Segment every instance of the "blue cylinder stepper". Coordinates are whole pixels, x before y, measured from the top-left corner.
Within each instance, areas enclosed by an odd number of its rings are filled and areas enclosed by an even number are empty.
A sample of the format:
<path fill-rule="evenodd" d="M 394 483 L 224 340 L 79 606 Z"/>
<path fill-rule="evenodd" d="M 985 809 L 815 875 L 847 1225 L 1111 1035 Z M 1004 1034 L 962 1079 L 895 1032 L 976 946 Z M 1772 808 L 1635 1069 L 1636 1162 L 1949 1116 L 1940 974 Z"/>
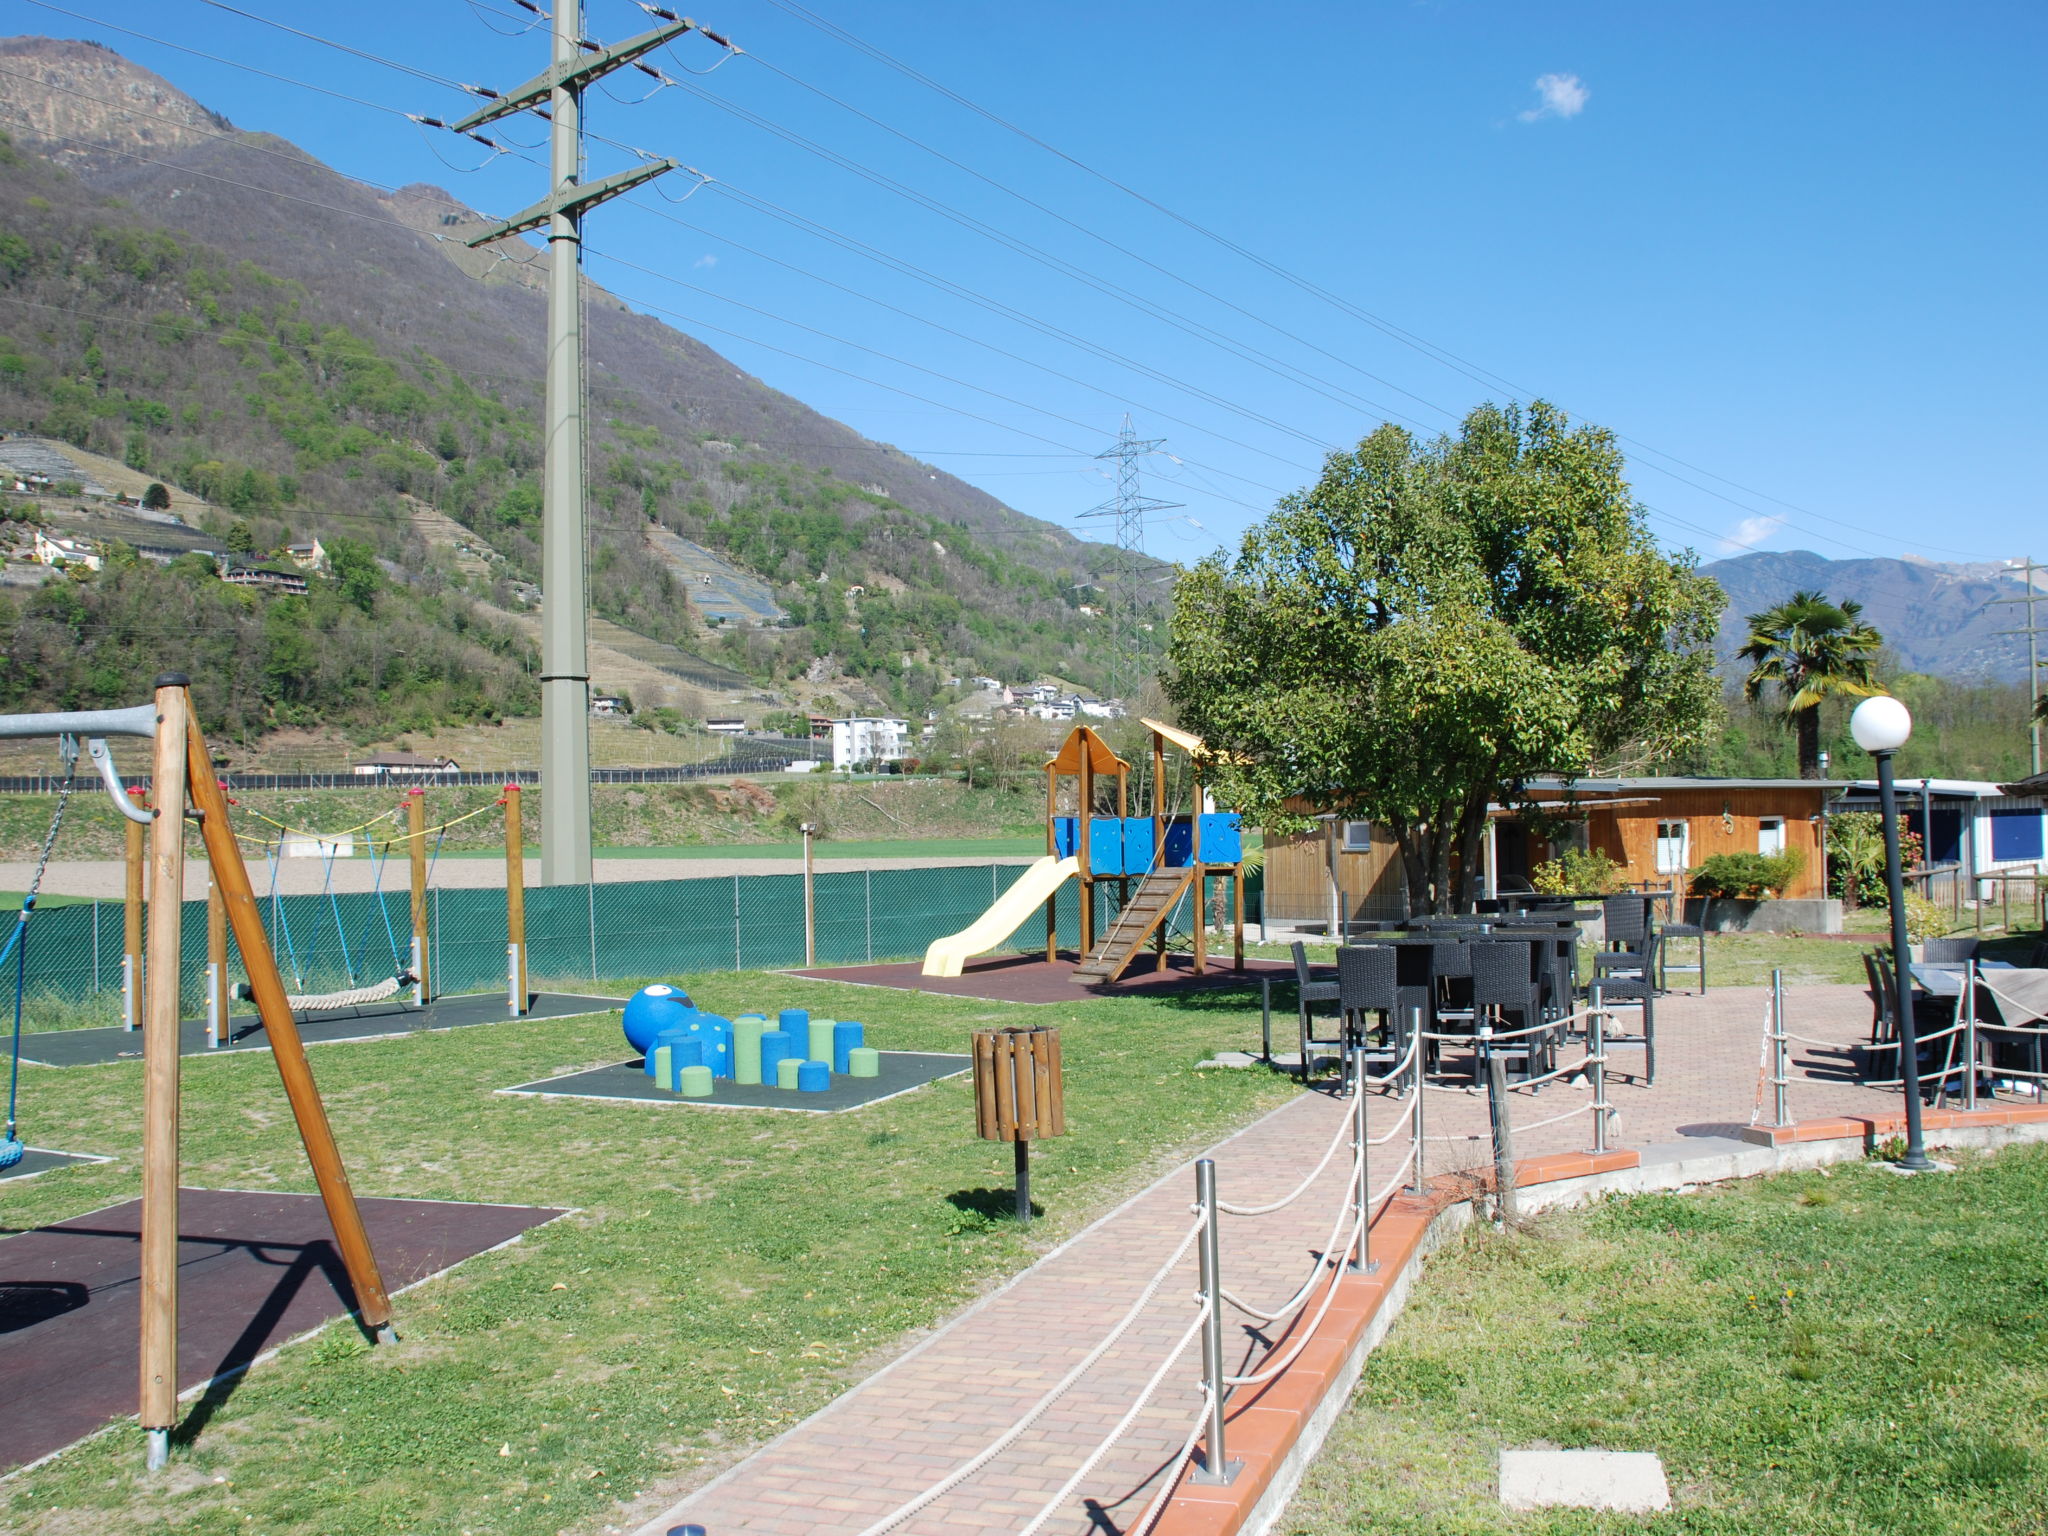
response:
<path fill-rule="evenodd" d="M 777 1067 L 776 1088 L 784 1090 L 794 1090 L 798 1088 L 800 1071 L 807 1063 L 794 1058 L 785 1057 L 778 1062 Z"/>
<path fill-rule="evenodd" d="M 823 1092 L 829 1090 L 831 1073 L 827 1063 L 819 1060 L 811 1060 L 800 1064 L 797 1074 L 797 1089 L 804 1092 Z"/>
<path fill-rule="evenodd" d="M 663 1028 L 656 1037 L 649 1050 L 644 1069 L 663 1088 L 673 1092 L 673 1073 L 687 1065 L 704 1063 L 701 1037 L 682 1026 Z M 657 1065 L 657 1056 L 663 1047 L 671 1048 L 670 1078 L 664 1079 Z"/>
<path fill-rule="evenodd" d="M 879 1076 L 879 1052 L 873 1048 L 863 1047 L 856 1047 L 849 1052 L 848 1076 L 855 1078 L 874 1078 Z"/>
<path fill-rule="evenodd" d="M 777 1064 L 786 1059 L 802 1060 L 802 1049 L 786 1030 L 776 1029 L 763 1032 L 760 1043 L 760 1083 L 773 1086 L 777 1083 Z"/>
<path fill-rule="evenodd" d="M 657 982 L 642 989 L 626 1002 L 622 1016 L 625 1037 L 635 1052 L 644 1053 L 650 1050 L 660 1029 L 681 1023 L 683 1015 L 691 1007 L 688 995 L 680 988 Z"/>
<path fill-rule="evenodd" d="M 864 1046 L 864 1032 L 862 1023 L 851 1021 L 837 1021 L 833 1027 L 831 1059 L 833 1071 L 842 1074 L 849 1073 L 849 1053 L 854 1049 Z"/>
<path fill-rule="evenodd" d="M 778 1027 L 791 1033 L 794 1038 L 801 1042 L 805 1039 L 810 1016 L 808 1010 L 799 1008 L 780 1010 L 777 1021 Z"/>

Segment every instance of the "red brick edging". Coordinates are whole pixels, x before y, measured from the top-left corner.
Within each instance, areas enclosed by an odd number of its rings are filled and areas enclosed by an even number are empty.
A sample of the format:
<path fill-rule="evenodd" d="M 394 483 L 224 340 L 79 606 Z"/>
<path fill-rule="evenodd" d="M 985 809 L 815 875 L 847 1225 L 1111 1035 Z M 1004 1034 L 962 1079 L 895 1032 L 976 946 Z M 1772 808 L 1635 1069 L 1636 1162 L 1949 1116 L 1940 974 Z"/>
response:
<path fill-rule="evenodd" d="M 1284 1475 L 1283 1498 L 1337 1412 L 1371 1345 L 1385 1332 L 1446 1210 L 1491 1187 L 1491 1172 L 1438 1176 L 1423 1196 L 1398 1196 L 1389 1201 L 1371 1227 L 1371 1252 L 1379 1267 L 1373 1275 L 1344 1275 L 1320 1327 L 1291 1363 L 1271 1381 L 1234 1399 L 1226 1416 L 1228 1455 L 1244 1465 L 1230 1485 L 1197 1484 L 1185 1474 L 1149 1536 L 1236 1536 L 1247 1528 Z M 1853 1141 L 1864 1149 L 1905 1129 L 1902 1114 L 1829 1117 L 1749 1130 L 1743 1138 L 1768 1149 L 1807 1143 Z M 1553 1184 L 1637 1169 L 1643 1162 L 1635 1150 L 1604 1153 L 1565 1153 L 1521 1160 L 1517 1165 L 1516 1188 Z M 1930 1133 L 2048 1123 L 2048 1106 L 2003 1106 L 1972 1111 L 1926 1111 L 1922 1125 Z M 1278 1508 L 1262 1511 L 1266 1522 L 1277 1516 Z"/>

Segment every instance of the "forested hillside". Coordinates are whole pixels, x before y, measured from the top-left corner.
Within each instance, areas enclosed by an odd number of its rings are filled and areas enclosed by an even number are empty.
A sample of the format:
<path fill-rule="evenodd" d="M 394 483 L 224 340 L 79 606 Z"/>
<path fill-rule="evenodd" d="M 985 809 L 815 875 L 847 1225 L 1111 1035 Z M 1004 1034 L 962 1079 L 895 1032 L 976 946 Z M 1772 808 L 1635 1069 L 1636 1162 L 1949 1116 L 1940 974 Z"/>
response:
<path fill-rule="evenodd" d="M 540 298 L 521 282 L 473 276 L 399 218 L 438 205 L 447 226 L 478 218 L 429 188 L 383 199 L 271 137 L 240 134 L 192 105 L 194 128 L 143 153 L 123 153 L 119 124 L 90 117 L 0 144 L 0 429 L 36 431 L 107 455 L 214 502 L 219 537 L 239 519 L 258 551 L 312 535 L 359 540 L 386 573 L 366 605 L 320 589 L 301 601 L 185 588 L 195 574 L 133 566 L 31 602 L 5 681 L 12 699 L 83 703 L 133 691 L 134 676 L 183 662 L 203 671 L 206 632 L 236 652 L 236 727 L 255 730 L 303 705 L 335 717 L 414 710 L 485 711 L 524 707 L 524 648 L 494 616 L 528 606 L 538 579 Z M 771 685 L 814 667 L 856 679 L 899 709 L 921 705 L 955 666 L 1093 681 L 1098 645 L 1077 597 L 1104 554 L 743 377 L 708 348 L 592 289 L 591 602 L 597 612 L 644 635 L 707 653 Z M 656 526 L 722 554 L 764 578 L 793 627 L 707 633 L 672 567 L 649 551 Z M 181 101 L 172 88 L 94 45 L 17 38 L 0 50 L 86 101 L 132 75 Z M 421 535 L 420 508 L 454 517 L 492 557 L 486 570 L 464 569 Z M 316 675 L 287 689 L 286 633 L 318 634 Z M 104 129 L 107 148 L 60 169 L 50 154 Z M 202 626 L 182 659 L 161 618 L 172 611 Z"/>

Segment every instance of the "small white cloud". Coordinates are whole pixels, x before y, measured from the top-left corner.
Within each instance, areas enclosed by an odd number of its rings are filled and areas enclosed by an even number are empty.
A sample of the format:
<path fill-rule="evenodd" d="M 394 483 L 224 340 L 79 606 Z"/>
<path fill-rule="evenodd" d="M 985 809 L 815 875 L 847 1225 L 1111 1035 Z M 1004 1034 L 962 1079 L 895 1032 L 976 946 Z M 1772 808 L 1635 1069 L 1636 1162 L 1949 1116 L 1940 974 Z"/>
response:
<path fill-rule="evenodd" d="M 1590 96 L 1588 88 L 1574 74 L 1548 73 L 1537 78 L 1534 87 L 1540 98 L 1539 105 L 1521 112 L 1518 117 L 1525 122 L 1534 122 L 1547 117 L 1570 118 L 1582 112 Z"/>
<path fill-rule="evenodd" d="M 693 263 L 694 267 L 699 269 L 715 267 L 718 263 L 718 258 L 712 254 L 704 254 Z"/>
<path fill-rule="evenodd" d="M 1773 534 L 1784 524 L 1784 518 L 1776 516 L 1757 515 L 1743 519 L 1722 541 L 1725 550 L 1731 552 L 1751 550 Z"/>

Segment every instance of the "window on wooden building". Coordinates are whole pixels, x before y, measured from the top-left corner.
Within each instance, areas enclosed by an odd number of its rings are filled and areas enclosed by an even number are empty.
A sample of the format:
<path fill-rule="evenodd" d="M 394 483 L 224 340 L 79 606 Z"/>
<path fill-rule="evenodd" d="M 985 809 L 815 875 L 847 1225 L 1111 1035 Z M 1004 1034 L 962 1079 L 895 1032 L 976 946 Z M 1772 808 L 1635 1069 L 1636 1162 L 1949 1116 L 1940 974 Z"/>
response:
<path fill-rule="evenodd" d="M 1689 867 L 1689 823 L 1685 821 L 1658 821 L 1656 829 L 1655 852 L 1655 869 L 1658 874 L 1683 874 Z"/>
<path fill-rule="evenodd" d="M 1759 820 L 1757 843 L 1757 852 L 1762 855 L 1773 856 L 1784 853 L 1786 846 L 1785 821 L 1783 817 L 1764 817 Z"/>

